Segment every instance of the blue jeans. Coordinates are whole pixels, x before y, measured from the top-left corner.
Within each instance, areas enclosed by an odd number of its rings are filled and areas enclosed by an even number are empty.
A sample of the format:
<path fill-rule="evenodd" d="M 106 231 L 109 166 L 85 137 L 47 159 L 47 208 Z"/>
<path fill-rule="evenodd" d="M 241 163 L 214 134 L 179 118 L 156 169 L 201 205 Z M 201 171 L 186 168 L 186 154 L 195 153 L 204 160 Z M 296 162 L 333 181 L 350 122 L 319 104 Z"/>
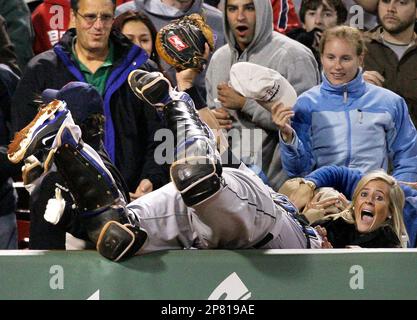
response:
<path fill-rule="evenodd" d="M 7 249 L 18 249 L 17 230 L 17 226 L 16 215 L 13 211 L 13 213 L 2 216 L 0 216 L 0 250 Z"/>

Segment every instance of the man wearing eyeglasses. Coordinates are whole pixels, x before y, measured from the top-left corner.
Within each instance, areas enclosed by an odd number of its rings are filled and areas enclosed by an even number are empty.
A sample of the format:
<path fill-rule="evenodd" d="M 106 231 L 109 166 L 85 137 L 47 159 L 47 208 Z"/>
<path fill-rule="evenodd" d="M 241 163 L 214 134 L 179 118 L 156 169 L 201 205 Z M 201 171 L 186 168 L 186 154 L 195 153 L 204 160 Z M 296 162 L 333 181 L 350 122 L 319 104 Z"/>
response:
<path fill-rule="evenodd" d="M 161 128 L 162 124 L 155 110 L 134 97 L 126 81 L 128 74 L 133 70 L 139 68 L 149 71 L 156 70 L 144 50 L 134 45 L 121 34 L 112 29 L 116 0 L 71 0 L 71 23 L 76 28 L 69 29 L 58 43 L 51 50 L 41 53 L 31 60 L 14 96 L 12 104 L 13 130 L 18 131 L 29 123 L 37 113 L 37 104 L 34 100 L 46 88 L 59 89 L 71 81 L 80 81 L 92 84 L 101 94 L 104 102 L 105 128 L 105 147 L 112 161 L 121 172 L 133 199 L 158 188 L 167 182 L 166 170 L 155 163 L 154 152 L 157 145 L 153 138 L 155 131 Z"/>

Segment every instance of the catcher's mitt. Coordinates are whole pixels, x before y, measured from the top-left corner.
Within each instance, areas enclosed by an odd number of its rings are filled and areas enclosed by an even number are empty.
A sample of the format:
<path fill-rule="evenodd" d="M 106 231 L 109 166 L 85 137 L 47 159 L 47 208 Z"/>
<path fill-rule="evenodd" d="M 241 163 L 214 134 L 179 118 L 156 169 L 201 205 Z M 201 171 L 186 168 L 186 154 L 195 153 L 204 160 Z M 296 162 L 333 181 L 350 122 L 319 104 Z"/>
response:
<path fill-rule="evenodd" d="M 205 49 L 205 43 L 207 42 L 210 48 L 210 52 L 214 50 L 214 39 L 212 30 L 205 22 L 202 16 L 198 14 L 192 14 L 176 20 L 162 28 L 157 34 L 156 43 L 156 49 L 160 57 L 170 65 L 175 67 L 175 69 L 180 70 L 191 68 L 201 71 L 205 68 L 207 61 L 203 56 Z"/>

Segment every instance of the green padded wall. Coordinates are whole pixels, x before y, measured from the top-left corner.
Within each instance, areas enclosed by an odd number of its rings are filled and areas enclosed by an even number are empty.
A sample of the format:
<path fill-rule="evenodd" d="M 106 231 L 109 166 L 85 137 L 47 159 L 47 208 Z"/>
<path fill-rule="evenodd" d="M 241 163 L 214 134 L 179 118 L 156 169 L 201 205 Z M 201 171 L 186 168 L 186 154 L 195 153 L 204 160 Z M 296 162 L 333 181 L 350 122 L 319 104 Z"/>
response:
<path fill-rule="evenodd" d="M 163 300 L 182 299 L 188 300 L 199 299 L 264 299 L 268 300 L 305 299 L 417 299 L 417 250 L 411 249 L 385 250 L 348 249 L 340 250 L 186 250 L 159 252 L 133 258 L 118 264 L 107 260 L 94 251 L 32 251 L 28 250 L 0 251 L 0 299 L 101 299 L 141 299 Z"/>

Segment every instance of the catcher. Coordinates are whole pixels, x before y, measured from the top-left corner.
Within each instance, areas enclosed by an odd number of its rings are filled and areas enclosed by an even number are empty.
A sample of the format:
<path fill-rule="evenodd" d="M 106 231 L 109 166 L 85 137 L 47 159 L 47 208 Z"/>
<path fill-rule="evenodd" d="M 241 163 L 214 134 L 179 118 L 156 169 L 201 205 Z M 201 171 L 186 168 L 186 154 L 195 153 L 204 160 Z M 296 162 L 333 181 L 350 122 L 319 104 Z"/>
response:
<path fill-rule="evenodd" d="M 296 208 L 283 196 L 272 191 L 251 171 L 242 165 L 240 169 L 223 168 L 210 129 L 202 122 L 197 114 L 192 101 L 185 93 L 179 93 L 172 89 L 170 83 L 157 72 L 151 73 L 136 69 L 129 77 L 129 83 L 137 96 L 157 106 L 164 100 L 163 112 L 169 128 L 173 131 L 176 138 L 176 160 L 171 166 L 171 183 L 128 204 L 123 203 L 120 193 L 110 172 L 105 168 L 94 150 L 81 140 L 80 130 L 72 123 L 70 114 L 65 104 L 58 101 L 51 102 L 27 130 L 26 139 L 20 140 L 21 157 L 25 158 L 37 149 L 46 147 L 36 143 L 50 136 L 54 137 L 51 149 L 55 151 L 54 156 L 58 169 L 68 181 L 68 186 L 84 216 L 88 234 L 102 255 L 114 261 L 136 254 L 169 249 L 198 248 L 202 249 L 223 248 L 227 249 L 252 248 L 320 248 L 322 240 L 314 230 L 296 219 Z M 58 165 L 64 161 L 72 166 Z"/>
<path fill-rule="evenodd" d="M 205 69 L 207 63 L 207 59 L 204 55 L 206 42 L 211 50 L 209 51 L 214 51 L 214 39 L 212 29 L 206 23 L 203 17 L 198 14 L 192 14 L 176 20 L 161 29 L 157 34 L 156 43 L 156 49 L 160 57 L 167 63 L 172 66 L 178 71 L 189 69 L 195 69 L 200 72 Z"/>

